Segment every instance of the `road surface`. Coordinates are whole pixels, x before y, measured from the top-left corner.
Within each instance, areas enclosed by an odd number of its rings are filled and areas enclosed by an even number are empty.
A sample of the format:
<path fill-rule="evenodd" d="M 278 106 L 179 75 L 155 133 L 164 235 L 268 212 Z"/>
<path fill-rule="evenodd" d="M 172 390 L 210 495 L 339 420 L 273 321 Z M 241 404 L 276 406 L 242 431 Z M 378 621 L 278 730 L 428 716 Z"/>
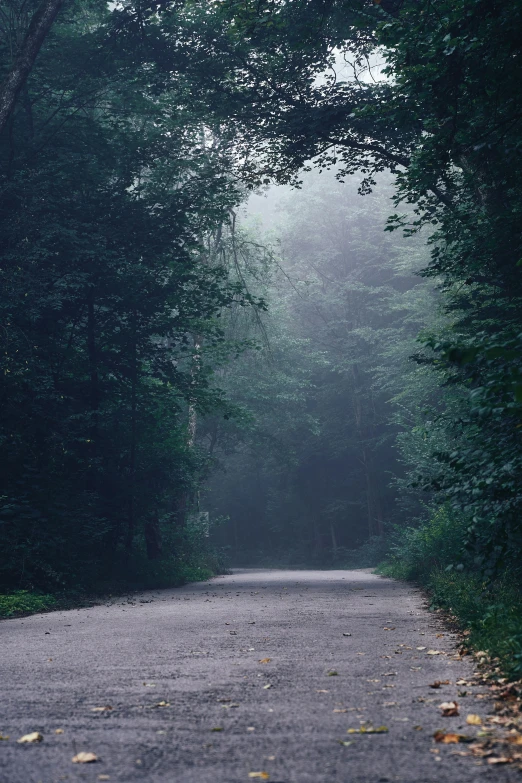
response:
<path fill-rule="evenodd" d="M 1 735 L 10 739 L 0 742 L 0 783 L 57 783 L 62 781 L 176 783 L 245 783 L 257 779 L 278 783 L 446 783 L 520 780 L 520 774 L 513 767 L 486 764 L 485 760 L 456 755 L 465 745 L 437 745 L 433 740 L 434 730 L 478 732 L 464 723 L 468 712 L 485 715 L 492 705 L 476 696 L 482 688 L 454 684 L 472 677 L 472 661 L 455 655 L 455 638 L 424 605 L 423 594 L 410 586 L 370 574 L 368 570 L 343 571 L 239 570 L 230 575 L 180 588 L 114 599 L 109 605 L 43 614 L 0 622 Z M 458 698 L 462 717 L 441 717 L 438 703 Z M 21 744 L 15 740 L 34 731 L 44 736 L 42 742 Z M 96 754 L 96 763 L 71 763 L 80 751 Z M 348 729 L 388 727 L 385 733 L 348 733 Z M 436 691 L 428 687 L 434 680 L 451 681 Z"/>

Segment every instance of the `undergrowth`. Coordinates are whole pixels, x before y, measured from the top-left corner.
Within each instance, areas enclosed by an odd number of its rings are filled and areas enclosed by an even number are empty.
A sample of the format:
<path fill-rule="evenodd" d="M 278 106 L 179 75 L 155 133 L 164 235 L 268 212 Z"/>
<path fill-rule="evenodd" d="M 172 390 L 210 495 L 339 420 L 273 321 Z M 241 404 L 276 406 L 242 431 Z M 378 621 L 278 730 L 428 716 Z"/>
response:
<path fill-rule="evenodd" d="M 110 572 L 88 582 L 75 587 L 60 585 L 55 590 L 44 592 L 33 585 L 28 585 L 23 589 L 10 589 L 0 593 L 0 618 L 4 618 L 58 609 L 67 609 L 95 604 L 108 595 L 121 595 L 133 591 L 178 587 L 191 582 L 205 581 L 218 574 L 226 573 L 227 569 L 222 552 L 206 541 L 188 531 L 176 540 L 176 554 L 164 556 L 155 560 L 148 559 L 144 550 L 137 548 L 129 559 L 114 565 Z"/>
<path fill-rule="evenodd" d="M 519 679 L 522 675 L 522 609 L 520 575 L 510 570 L 499 574 L 493 579 L 486 579 L 474 564 L 463 547 L 466 523 L 465 519 L 457 519 L 445 507 L 436 511 L 427 523 L 415 528 L 411 527 L 396 532 L 384 563 L 378 567 L 377 572 L 383 575 L 419 583 L 427 589 L 434 607 L 440 607 L 455 617 L 461 628 L 469 631 L 467 645 L 476 650 L 484 650 L 493 658 L 497 658 L 502 669 L 508 676 Z"/>
<path fill-rule="evenodd" d="M 54 596 L 45 594 L 34 593 L 27 590 L 18 590 L 5 594 L 0 594 L 0 617 L 9 617 L 24 613 L 35 613 L 48 610 L 56 606 L 57 600 Z"/>

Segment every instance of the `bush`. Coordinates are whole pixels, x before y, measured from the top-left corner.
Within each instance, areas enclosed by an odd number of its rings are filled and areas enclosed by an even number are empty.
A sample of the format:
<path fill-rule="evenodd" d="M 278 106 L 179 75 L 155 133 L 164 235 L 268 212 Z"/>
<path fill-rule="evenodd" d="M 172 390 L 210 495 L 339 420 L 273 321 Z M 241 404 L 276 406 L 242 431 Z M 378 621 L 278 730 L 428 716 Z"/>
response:
<path fill-rule="evenodd" d="M 467 525 L 465 518 L 452 516 L 446 507 L 437 510 L 426 523 L 416 528 L 411 527 L 397 531 L 394 536 L 387 559 L 377 570 L 381 575 L 418 582 L 428 589 L 433 605 L 440 607 L 454 616 L 461 627 L 469 630 L 468 644 L 471 648 L 485 650 L 494 658 L 498 659 L 502 668 L 510 677 L 522 677 L 522 619 L 520 585 L 520 574 L 513 571 L 505 572 L 494 580 L 486 578 L 471 561 L 470 555 L 465 551 L 463 543 L 466 537 Z"/>
<path fill-rule="evenodd" d="M 0 594 L 0 617 L 9 617 L 28 612 L 34 613 L 44 611 L 53 608 L 57 602 L 56 598 L 50 595 L 42 594 L 37 594 L 24 590 L 20 590 L 7 594 Z"/>
<path fill-rule="evenodd" d="M 445 506 L 434 512 L 428 522 L 417 527 L 396 529 L 389 546 L 389 552 L 384 564 L 379 567 L 379 573 L 401 579 L 423 581 L 435 569 L 454 567 L 461 568 L 470 556 L 464 551 L 467 522 L 463 517 L 452 515 Z"/>

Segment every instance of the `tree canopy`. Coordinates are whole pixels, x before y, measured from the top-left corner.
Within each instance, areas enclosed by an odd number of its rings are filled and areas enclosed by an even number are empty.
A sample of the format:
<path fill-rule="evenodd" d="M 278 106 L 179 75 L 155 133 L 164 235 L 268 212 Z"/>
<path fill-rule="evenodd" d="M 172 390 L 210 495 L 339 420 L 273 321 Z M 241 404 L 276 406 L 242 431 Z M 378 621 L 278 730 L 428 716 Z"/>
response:
<path fill-rule="evenodd" d="M 0 435 L 5 465 L 0 484 L 1 580 L 7 584 L 59 585 L 134 576 L 153 563 L 195 567 L 210 557 L 199 491 L 215 485 L 214 514 L 233 517 L 250 507 L 243 542 L 270 549 L 274 529 L 287 550 L 299 538 L 303 558 L 347 547 L 448 503 L 465 523 L 465 562 L 490 574 L 516 562 L 520 552 L 522 371 L 521 203 L 521 1 L 305 0 L 222 0 L 214 3 L 159 0 L 41 2 L 0 1 L 0 158 L 1 398 Z M 278 239 L 248 230 L 236 215 L 250 191 L 272 184 L 304 187 L 288 201 Z"/>

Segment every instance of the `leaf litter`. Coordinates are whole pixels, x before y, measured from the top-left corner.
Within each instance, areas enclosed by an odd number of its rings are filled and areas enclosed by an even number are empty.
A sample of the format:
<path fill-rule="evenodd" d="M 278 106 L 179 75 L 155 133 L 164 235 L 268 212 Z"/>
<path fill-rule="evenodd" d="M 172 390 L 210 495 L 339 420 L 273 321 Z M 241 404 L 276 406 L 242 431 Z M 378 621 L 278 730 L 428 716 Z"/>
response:
<path fill-rule="evenodd" d="M 80 752 L 72 758 L 72 763 L 93 763 L 98 761 L 97 755 L 91 752 Z"/>
<path fill-rule="evenodd" d="M 21 744 L 30 743 L 37 743 L 43 741 L 43 735 L 38 732 L 33 732 L 22 736 L 16 741 Z"/>

